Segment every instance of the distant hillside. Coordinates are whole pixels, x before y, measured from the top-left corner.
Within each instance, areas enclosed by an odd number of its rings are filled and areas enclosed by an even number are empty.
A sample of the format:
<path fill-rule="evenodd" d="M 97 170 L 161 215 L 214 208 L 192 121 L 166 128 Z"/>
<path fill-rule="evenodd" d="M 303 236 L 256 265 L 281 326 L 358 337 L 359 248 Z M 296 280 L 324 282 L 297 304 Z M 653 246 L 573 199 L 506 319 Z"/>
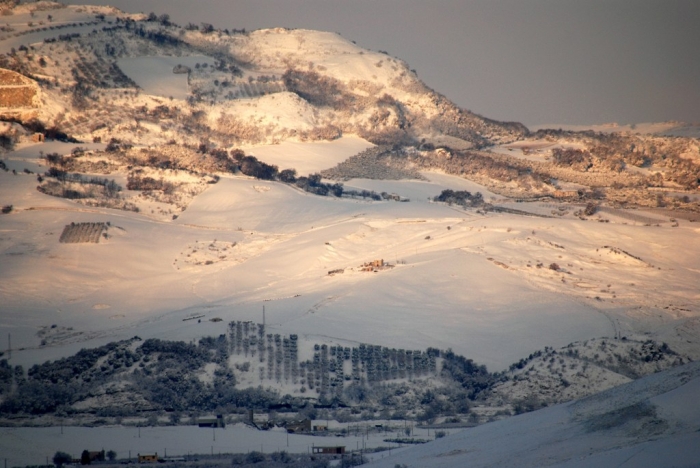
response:
<path fill-rule="evenodd" d="M 174 415 L 172 422 L 204 412 L 241 413 L 241 408 L 304 414 L 315 419 L 319 411 L 339 421 L 354 419 L 412 419 L 424 424 L 444 423 L 474 425 L 585 396 L 619 385 L 636 378 L 688 362 L 690 358 L 677 354 L 665 344 L 627 340 L 593 340 L 557 350 L 547 348 L 511 365 L 509 371 L 494 373 L 453 351 L 397 349 L 369 344 L 315 343 L 296 334 L 269 333 L 263 324 L 237 321 L 228 323 L 225 334 L 200 339 L 198 343 L 152 339 L 142 340 L 138 337 L 79 352 L 74 355 L 30 367 L 11 366 L 6 359 L 0 360 L 0 424 L 20 424 L 28 418 L 47 423 L 56 417 L 69 418 L 73 424 L 109 424 L 127 417 L 154 417 L 164 411 Z M 42 343 L 49 345 L 71 331 L 58 326 L 41 330 Z"/>
<path fill-rule="evenodd" d="M 477 147 L 515 140 L 528 132 L 521 124 L 492 121 L 460 108 L 422 83 L 404 62 L 384 53 L 368 51 L 333 33 L 282 28 L 249 32 L 242 30 L 217 30 L 208 25 L 175 25 L 164 15 L 129 15 L 110 8 L 69 6 L 43 1 L 33 7 L 22 6 L 9 11 L 16 26 L 6 27 L 0 40 L 8 45 L 0 57 L 0 66 L 36 80 L 44 93 L 36 118 L 45 128 L 55 128 L 84 142 L 115 137 L 136 144 L 150 144 L 172 140 L 225 147 L 245 143 L 277 142 L 290 138 L 305 140 L 332 139 L 346 133 L 357 134 L 375 143 L 413 144 L 446 135 Z"/>
<path fill-rule="evenodd" d="M 645 134 L 623 126 L 616 133 L 604 126 L 604 132 L 541 129 L 532 133 L 520 123 L 494 121 L 462 109 L 421 81 L 406 63 L 383 52 L 368 51 L 334 33 L 280 28 L 253 31 L 217 29 L 208 24 L 179 26 L 171 22 L 167 14 L 126 14 L 113 8 L 72 6 L 45 1 L 9 8 L 5 14 L 13 19 L 0 33 L 0 66 L 6 79 L 0 85 L 0 119 L 23 124 L 28 134 L 43 133 L 46 137 L 70 141 L 116 143 L 126 147 L 186 146 L 204 153 L 214 151 L 223 158 L 234 158 L 230 151 L 243 146 L 338 139 L 344 135 L 356 135 L 380 147 L 321 175 L 342 181 L 354 177 L 385 178 L 419 177 L 420 170 L 439 170 L 479 182 L 498 194 L 525 199 L 556 198 L 597 205 L 606 201 L 617 206 L 640 206 L 700 212 L 700 144 L 696 138 Z M 1 145 L 7 148 L 30 137 L 8 127 Z M 208 171 L 211 165 L 187 162 L 191 170 Z"/>

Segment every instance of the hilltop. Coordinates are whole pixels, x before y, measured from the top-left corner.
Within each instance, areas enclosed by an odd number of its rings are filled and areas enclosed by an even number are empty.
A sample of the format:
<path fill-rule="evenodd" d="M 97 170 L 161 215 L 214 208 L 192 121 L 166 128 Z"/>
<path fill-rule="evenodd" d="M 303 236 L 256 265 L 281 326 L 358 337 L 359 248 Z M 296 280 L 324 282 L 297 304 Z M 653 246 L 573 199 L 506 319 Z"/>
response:
<path fill-rule="evenodd" d="M 117 138 L 138 144 L 174 141 L 193 144 L 202 142 L 222 148 L 235 144 L 273 143 L 289 139 L 310 140 L 331 139 L 347 133 L 356 134 L 374 142 L 415 142 L 447 135 L 459 139 L 466 145 L 481 146 L 514 139 L 527 132 L 523 125 L 495 122 L 459 108 L 421 82 L 405 63 L 384 53 L 368 51 L 333 33 L 304 30 L 271 29 L 248 32 L 215 30 L 209 25 L 172 25 L 167 16 L 128 15 L 109 8 L 77 7 L 42 1 L 31 7 L 16 8 L 10 16 L 12 21 L 5 28 L 5 43 L 16 45 L 4 55 L 1 65 L 33 79 L 42 89 L 42 98 L 31 115 L 46 128 L 55 128 L 71 137 L 86 141 Z"/>

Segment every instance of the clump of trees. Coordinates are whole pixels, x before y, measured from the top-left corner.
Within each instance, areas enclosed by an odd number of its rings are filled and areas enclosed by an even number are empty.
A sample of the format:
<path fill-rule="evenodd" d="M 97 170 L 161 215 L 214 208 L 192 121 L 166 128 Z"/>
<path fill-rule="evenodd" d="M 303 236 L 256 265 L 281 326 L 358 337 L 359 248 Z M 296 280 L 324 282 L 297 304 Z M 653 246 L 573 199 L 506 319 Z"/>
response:
<path fill-rule="evenodd" d="M 589 151 L 578 149 L 570 149 L 556 148 L 552 150 L 552 162 L 557 166 L 570 168 L 579 171 L 585 172 L 593 166 L 592 157 Z"/>
<path fill-rule="evenodd" d="M 429 348 L 427 353 L 443 358 L 442 374 L 448 376 L 455 381 L 459 382 L 464 389 L 468 391 L 469 398 L 474 399 L 479 393 L 488 389 L 494 382 L 494 375 L 488 372 L 485 366 L 477 364 L 472 360 L 456 354 L 451 350 L 443 351 L 433 348 Z"/>
<path fill-rule="evenodd" d="M 259 160 L 253 156 L 246 156 L 241 150 L 234 150 L 231 154 L 232 159 L 236 162 L 241 173 L 256 178 L 266 180 L 275 180 L 278 178 L 279 170 L 276 165 L 269 165 Z"/>
<path fill-rule="evenodd" d="M 238 163 L 238 169 L 243 174 L 265 180 L 275 180 L 295 186 L 307 192 L 322 196 L 332 195 L 336 197 L 342 197 L 344 192 L 343 185 L 339 183 L 326 183 L 322 182 L 320 174 L 312 174 L 308 176 L 297 177 L 296 169 L 285 169 L 280 172 L 276 165 L 269 165 L 259 160 L 253 156 L 246 155 L 240 150 L 235 150 L 231 152 L 232 159 Z"/>
<path fill-rule="evenodd" d="M 434 197 L 433 200 L 437 202 L 449 203 L 450 205 L 455 204 L 465 207 L 477 207 L 484 204 L 483 196 L 479 191 L 474 194 L 468 191 L 456 191 L 449 189 L 444 189 L 440 195 Z"/>
<path fill-rule="evenodd" d="M 337 79 L 321 75 L 317 72 L 288 69 L 282 77 L 286 89 L 298 95 L 311 104 L 318 106 L 330 107 L 336 110 L 348 109 L 356 103 L 353 94 L 346 92 L 346 86 Z"/>
<path fill-rule="evenodd" d="M 307 177 L 299 177 L 293 182 L 296 186 L 310 193 L 323 196 L 330 195 L 337 197 L 342 197 L 344 192 L 343 184 L 339 183 L 333 183 L 333 184 L 321 182 L 321 175 L 317 173 L 316 174 L 312 174 Z"/>

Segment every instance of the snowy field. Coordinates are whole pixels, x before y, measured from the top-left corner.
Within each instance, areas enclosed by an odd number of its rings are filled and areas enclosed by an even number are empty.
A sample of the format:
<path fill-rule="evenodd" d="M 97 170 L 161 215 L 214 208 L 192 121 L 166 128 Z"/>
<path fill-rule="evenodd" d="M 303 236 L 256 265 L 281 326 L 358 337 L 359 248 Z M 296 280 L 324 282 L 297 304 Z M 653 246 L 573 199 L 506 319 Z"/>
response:
<path fill-rule="evenodd" d="M 269 164 L 277 165 L 279 169 L 294 168 L 299 176 L 304 176 L 330 168 L 373 145 L 363 139 L 353 136 L 344 136 L 336 140 L 313 142 L 297 142 L 288 140 L 276 145 L 242 147 L 245 153 L 252 155 Z"/>
<path fill-rule="evenodd" d="M 197 64 L 213 65 L 214 61 L 211 57 L 196 56 L 147 56 L 122 58 L 117 62 L 121 70 L 138 84 L 146 94 L 181 100 L 185 100 L 189 96 L 188 74 L 173 74 L 173 68 L 180 64 L 193 70 Z"/>

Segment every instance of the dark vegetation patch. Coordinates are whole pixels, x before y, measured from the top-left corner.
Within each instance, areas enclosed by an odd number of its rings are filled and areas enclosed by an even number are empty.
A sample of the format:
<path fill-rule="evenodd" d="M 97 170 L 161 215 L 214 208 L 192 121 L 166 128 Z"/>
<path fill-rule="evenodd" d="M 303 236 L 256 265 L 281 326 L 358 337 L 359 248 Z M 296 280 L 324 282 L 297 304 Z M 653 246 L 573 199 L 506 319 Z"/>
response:
<path fill-rule="evenodd" d="M 494 377 L 485 368 L 451 352 L 432 348 L 426 351 L 396 349 L 364 344 L 354 347 L 314 345 L 313 358 L 299 361 L 296 335 L 283 336 L 265 333 L 263 325 L 246 322 L 231 322 L 228 334 L 204 338 L 195 343 L 150 339 L 143 342 L 137 337 L 92 349 L 83 349 L 73 356 L 33 366 L 25 373 L 21 366 L 12 367 L 6 360 L 0 361 L 1 414 L 33 416 L 52 414 L 66 417 L 90 414 L 102 417 L 119 417 L 155 414 L 159 412 L 198 414 L 204 412 L 241 413 L 249 409 L 295 412 L 313 419 L 322 414 L 346 421 L 359 418 L 361 410 L 367 419 L 382 411 L 384 417 L 402 419 L 412 412 L 419 421 L 432 421 L 440 415 L 452 415 L 469 412 L 470 402 L 487 390 Z M 238 388 L 236 375 L 240 372 L 260 372 L 262 387 Z M 284 395 L 269 389 L 282 382 L 304 388 L 302 397 Z M 77 410 L 73 405 L 99 395 L 110 397 L 95 408 Z M 420 381 L 424 378 L 440 378 L 446 385 L 430 389 L 421 388 Z M 213 377 L 208 381 L 200 378 L 207 365 L 214 365 Z M 230 356 L 249 359 L 246 363 L 228 366 Z"/>

